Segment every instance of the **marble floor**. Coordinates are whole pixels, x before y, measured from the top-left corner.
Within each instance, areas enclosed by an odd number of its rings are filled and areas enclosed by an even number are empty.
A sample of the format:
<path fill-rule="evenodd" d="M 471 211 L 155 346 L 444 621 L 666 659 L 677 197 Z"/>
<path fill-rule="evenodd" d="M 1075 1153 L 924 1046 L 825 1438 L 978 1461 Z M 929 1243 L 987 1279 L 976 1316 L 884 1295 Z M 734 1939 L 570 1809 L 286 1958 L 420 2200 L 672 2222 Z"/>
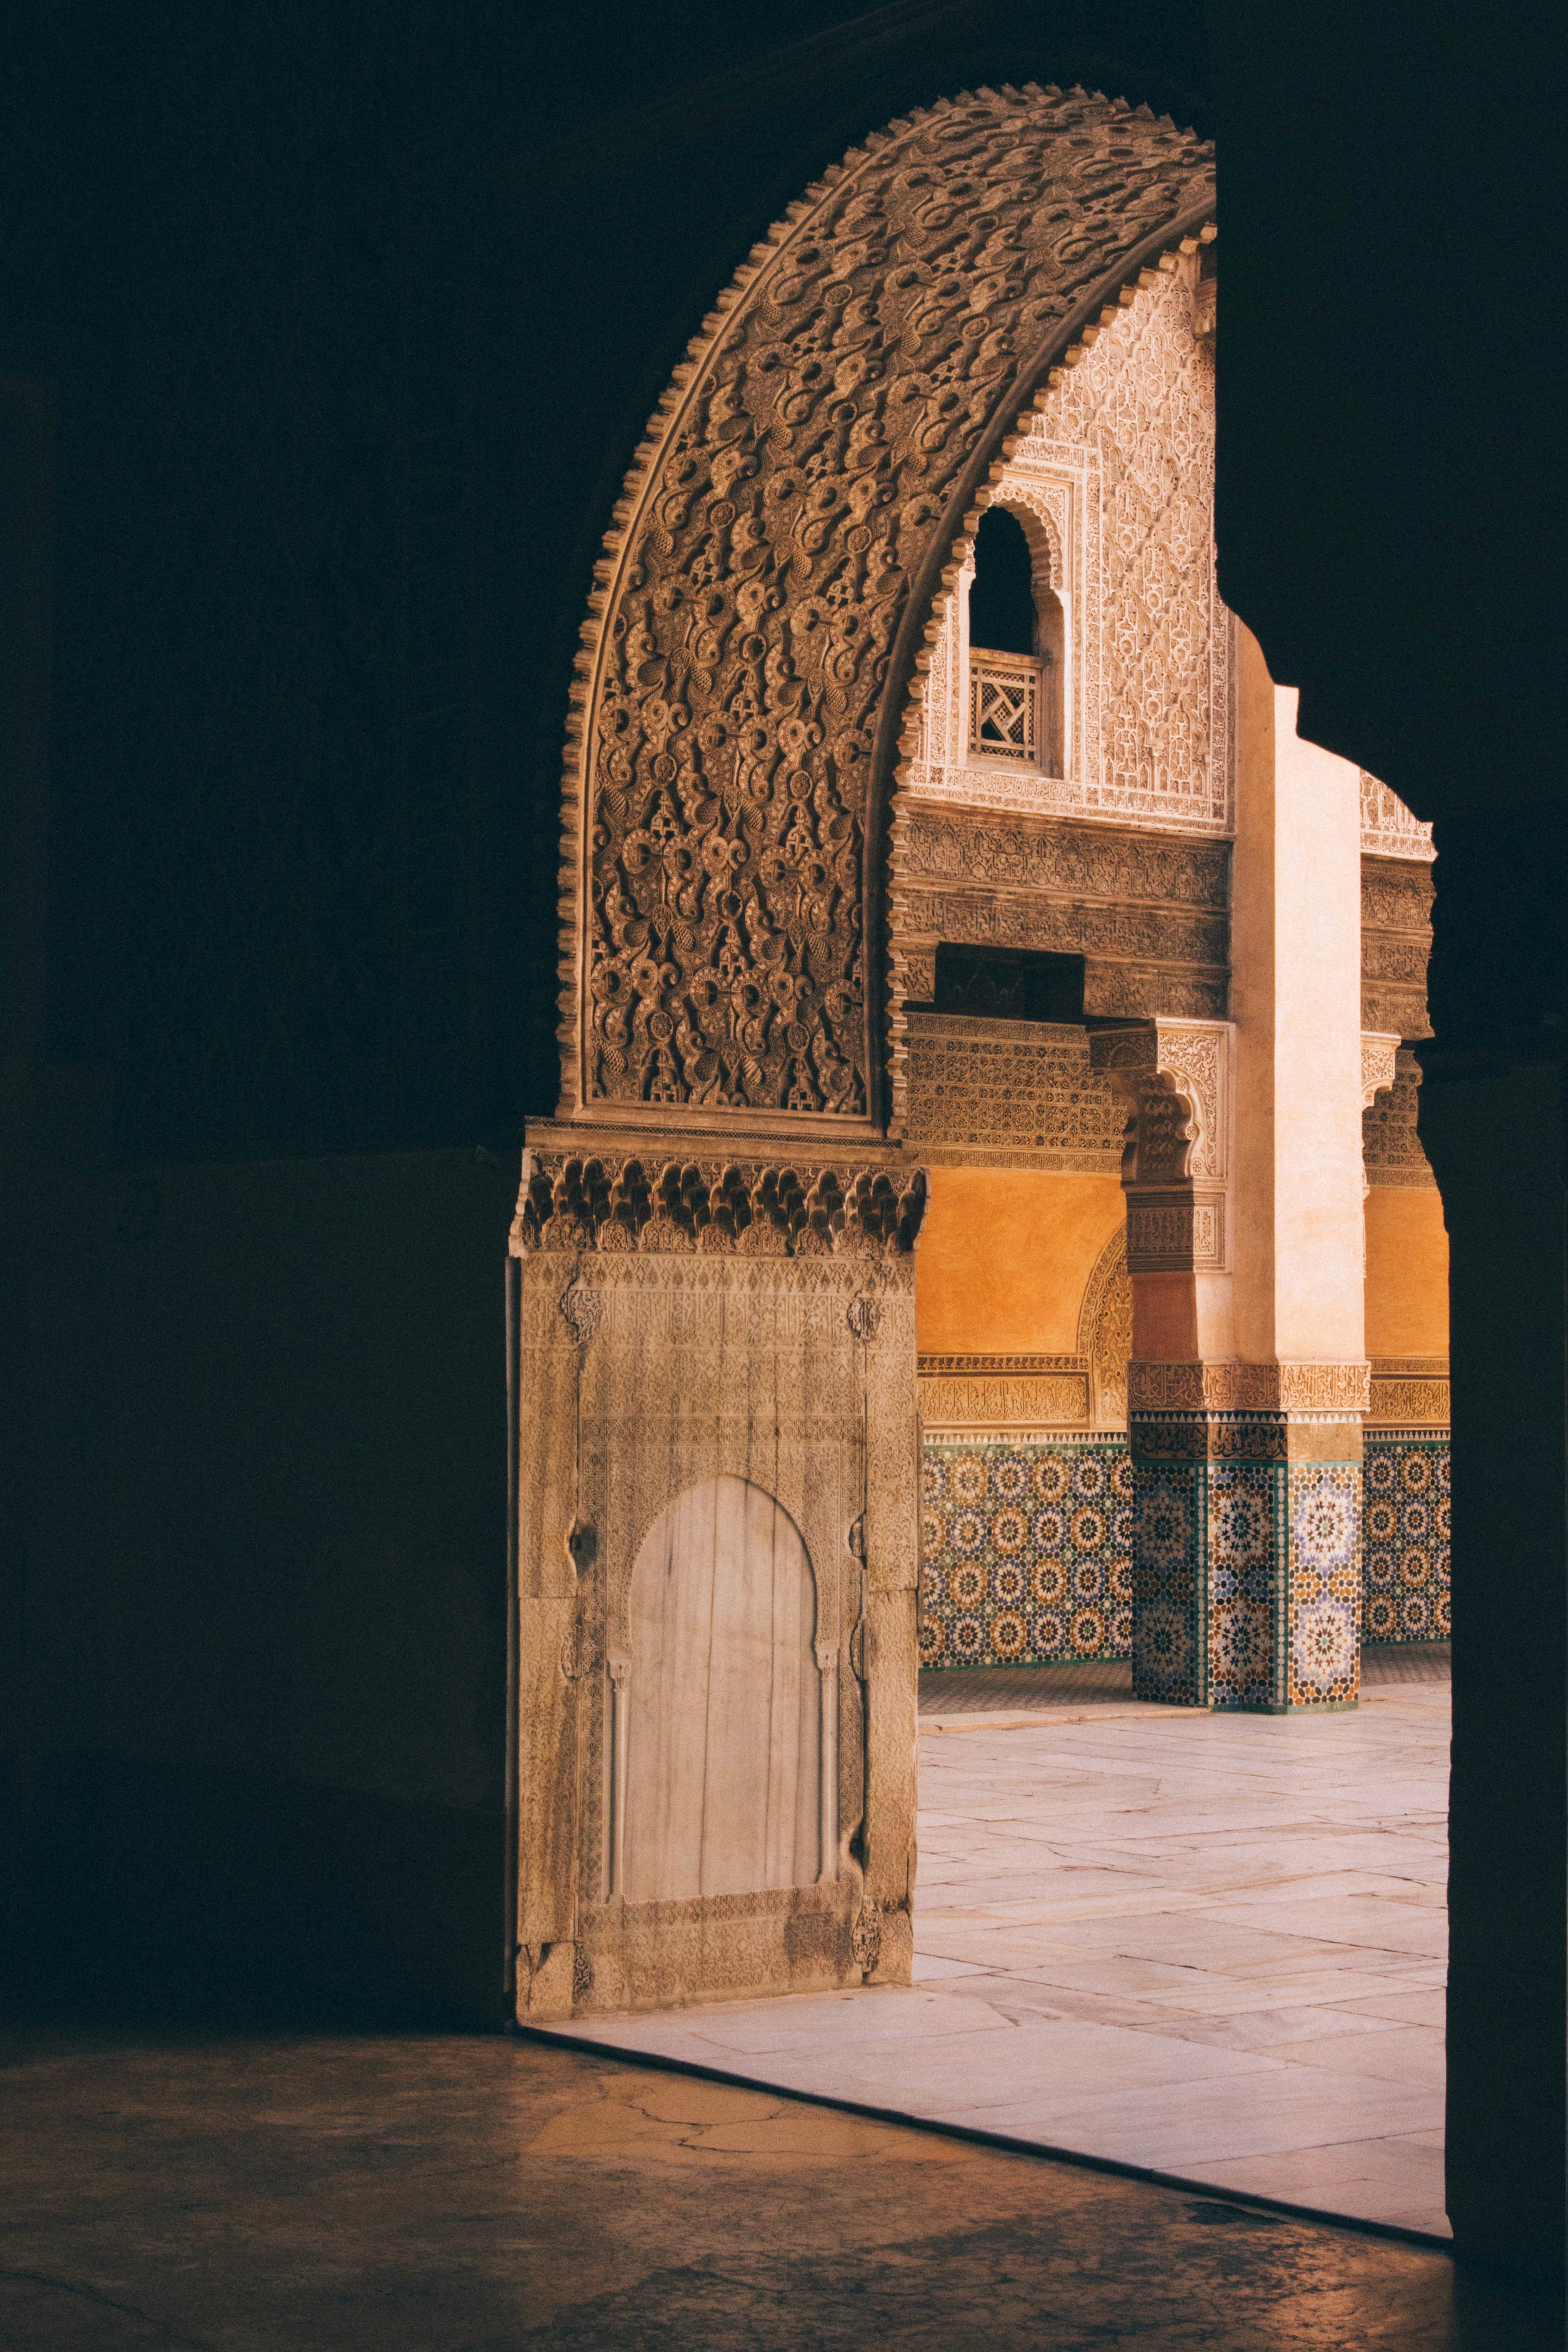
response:
<path fill-rule="evenodd" d="M 915 1984 L 583 2021 L 570 2038 L 904 2117 L 984 2132 L 1018 2146 L 1097 2157 L 1304 2210 L 1448 2236 L 1442 2193 L 1447 1751 L 1449 1695 L 1441 1652 L 1371 1666 L 1359 1711 L 1321 1718 L 1212 1716 L 1136 1706 L 1124 1694 L 1124 1669 L 1071 1669 L 1034 1697 L 1012 1676 L 928 1676 L 923 1698 Z"/>

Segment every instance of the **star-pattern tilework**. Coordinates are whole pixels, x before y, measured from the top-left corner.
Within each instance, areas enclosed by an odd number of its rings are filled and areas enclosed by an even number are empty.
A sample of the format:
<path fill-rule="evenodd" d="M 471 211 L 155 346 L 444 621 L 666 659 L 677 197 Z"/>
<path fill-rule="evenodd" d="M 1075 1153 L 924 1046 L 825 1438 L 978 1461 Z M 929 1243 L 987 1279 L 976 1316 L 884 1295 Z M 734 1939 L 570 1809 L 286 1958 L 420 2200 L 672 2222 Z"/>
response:
<path fill-rule="evenodd" d="M 1221 1462 L 1208 1465 L 1209 1612 L 1207 1631 L 1210 1704 L 1218 1707 L 1263 1706 L 1272 1698 L 1277 1562 L 1281 1555 L 1285 1474 L 1281 1465 Z"/>
<path fill-rule="evenodd" d="M 1308 1462 L 1292 1465 L 1289 1473 L 1289 1594 L 1285 1697 L 1291 1707 L 1350 1703 L 1358 1697 L 1362 1568 L 1362 1467 L 1359 1464 Z"/>
<path fill-rule="evenodd" d="M 1133 1480 L 1124 1436 L 1097 1438 L 967 1440 L 933 1437 L 925 1442 L 920 1638 L 922 1666 L 932 1668 L 1124 1658 L 1133 1652 Z"/>
<path fill-rule="evenodd" d="M 1364 1642 L 1377 1643 L 1450 1639 L 1449 1438 L 1446 1431 L 1367 1432 L 1364 1443 Z"/>
<path fill-rule="evenodd" d="M 1137 1698 L 1190 1705 L 1203 1703 L 1207 1579 L 1200 1570 L 1206 1549 L 1206 1486 L 1203 1463 L 1136 1463 L 1134 1471 L 1134 1694 Z"/>

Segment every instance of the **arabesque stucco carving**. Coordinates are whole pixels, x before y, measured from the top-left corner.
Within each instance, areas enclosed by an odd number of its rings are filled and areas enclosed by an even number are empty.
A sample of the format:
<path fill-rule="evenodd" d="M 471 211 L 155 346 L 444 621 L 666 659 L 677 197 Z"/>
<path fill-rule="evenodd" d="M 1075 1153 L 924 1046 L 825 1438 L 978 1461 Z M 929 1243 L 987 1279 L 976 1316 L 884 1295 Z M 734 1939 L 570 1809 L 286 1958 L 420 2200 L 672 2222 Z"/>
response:
<path fill-rule="evenodd" d="M 1032 88 L 980 93 L 900 121 L 845 158 L 755 250 L 675 375 L 618 507 L 580 659 L 568 761 L 563 885 L 563 1107 L 688 1106 L 858 1118 L 876 1111 L 867 935 L 881 915 L 864 867 L 883 699 L 904 689 L 894 656 L 907 602 L 936 545 L 950 542 L 968 465 L 1007 425 L 1086 300 L 1162 234 L 1199 216 L 1211 191 L 1209 152 L 1193 135 L 1118 101 Z"/>

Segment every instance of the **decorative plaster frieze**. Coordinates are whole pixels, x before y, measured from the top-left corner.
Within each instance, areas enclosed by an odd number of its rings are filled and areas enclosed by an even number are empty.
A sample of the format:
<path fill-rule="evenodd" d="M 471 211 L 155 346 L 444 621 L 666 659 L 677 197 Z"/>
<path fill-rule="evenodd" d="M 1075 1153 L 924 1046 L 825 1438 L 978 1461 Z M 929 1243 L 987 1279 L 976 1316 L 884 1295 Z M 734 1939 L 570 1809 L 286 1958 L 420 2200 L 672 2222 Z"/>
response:
<path fill-rule="evenodd" d="M 1091 1036 L 1091 1066 L 1104 1073 L 1133 1110 L 1138 1133 L 1129 1136 L 1134 1157 L 1123 1171 L 1128 1185 L 1190 1178 L 1222 1183 L 1229 1177 L 1234 1028 L 1227 1022 L 1180 1022 L 1157 1018 L 1125 1030 L 1102 1031 Z"/>
<path fill-rule="evenodd" d="M 1116 1174 L 1124 1118 L 1107 1082 L 1091 1068 L 1087 1036 L 1082 1026 L 911 1013 L 909 1020 L 909 1085 L 906 1139 L 923 1157 L 945 1164 L 1026 1165 L 1061 1171 Z"/>
<path fill-rule="evenodd" d="M 525 1162 L 515 1234 L 519 1253 L 641 1252 L 774 1257 L 906 1254 L 914 1248 L 926 1197 L 924 1171 L 746 1162 L 600 1158 L 530 1150 Z"/>
<path fill-rule="evenodd" d="M 1375 1359 L 1372 1362 L 1370 1423 L 1382 1427 L 1405 1424 L 1448 1427 L 1450 1415 L 1449 1360 L 1445 1358 Z"/>
<path fill-rule="evenodd" d="M 1056 541 L 1066 634 L 1067 751 L 1061 775 L 1003 773 L 970 751 L 964 719 L 967 648 L 965 605 L 972 569 L 967 541 L 959 547 L 928 633 L 933 646 L 903 778 L 913 801 L 956 800 L 998 808 L 1134 822 L 1186 833 L 1228 833 L 1231 817 L 1232 625 L 1215 588 L 1212 525 L 1214 371 L 1193 310 L 1196 248 L 1143 274 L 1138 289 L 1086 336 L 1072 367 L 1058 372 L 994 473 L 988 501 L 1014 509 L 1029 535 Z"/>
<path fill-rule="evenodd" d="M 1436 1179 L 1420 1139 L 1417 1126 L 1418 1091 L 1421 1080 L 1420 1066 L 1412 1049 L 1396 1042 L 1392 1073 L 1363 1112 L 1364 1171 L 1368 1186 L 1436 1189 Z"/>
<path fill-rule="evenodd" d="M 1125 1429 L 1127 1420 L 1128 1371 L 1133 1333 L 1133 1297 L 1127 1255 L 1127 1233 L 1124 1222 L 1105 1244 L 1091 1274 L 1081 1307 L 1078 1331 L 1080 1351 L 1089 1359 L 1091 1373 L 1091 1416 L 1095 1428 Z"/>
<path fill-rule="evenodd" d="M 1362 1101 L 1364 1108 L 1371 1107 L 1378 1094 L 1389 1090 L 1395 1083 L 1396 1054 L 1401 1041 L 1396 1034 L 1364 1032 L 1362 1037 Z"/>
<path fill-rule="evenodd" d="M 1370 1370 L 1366 1363 L 1312 1363 L 1248 1364 L 1236 1362 L 1155 1361 L 1134 1360 L 1129 1365 L 1129 1398 L 1131 1413 L 1172 1412 L 1250 1412 L 1341 1417 L 1364 1415 L 1368 1407 Z"/>
<path fill-rule="evenodd" d="M 984 1427 L 1030 1429 L 1087 1426 L 1090 1418 L 1088 1376 L 1082 1373 L 1048 1378 L 922 1378 L 919 1384 L 921 1412 L 925 1427 L 933 1431 Z"/>
<path fill-rule="evenodd" d="M 1430 864 L 1436 857 L 1432 826 L 1422 823 L 1390 788 L 1364 771 L 1360 772 L 1362 844 L 1364 853 Z"/>
<path fill-rule="evenodd" d="M 1127 1202 L 1126 1261 L 1130 1275 L 1172 1271 L 1220 1272 L 1228 1265 L 1227 1197 L 1223 1191 L 1201 1192 L 1185 1188 L 1167 1192 L 1151 1188 L 1129 1188 Z"/>

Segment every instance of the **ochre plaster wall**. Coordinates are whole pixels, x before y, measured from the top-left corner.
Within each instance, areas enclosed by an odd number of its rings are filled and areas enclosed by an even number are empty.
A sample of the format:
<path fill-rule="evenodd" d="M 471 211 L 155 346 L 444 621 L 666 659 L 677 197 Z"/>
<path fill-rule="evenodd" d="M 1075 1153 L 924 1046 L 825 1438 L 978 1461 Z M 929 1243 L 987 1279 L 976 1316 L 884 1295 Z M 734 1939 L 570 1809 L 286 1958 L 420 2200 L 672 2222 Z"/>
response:
<path fill-rule="evenodd" d="M 1448 1252 L 1440 1196 L 1434 1188 L 1374 1187 L 1365 1199 L 1365 1324 L 1367 1354 L 1372 1359 L 1448 1355 Z"/>
<path fill-rule="evenodd" d="M 1124 1213 L 1121 1183 L 1116 1177 L 1006 1170 L 937 1167 L 929 1171 L 930 1195 L 916 1255 L 916 1344 L 925 1353 L 1071 1353 L 1077 1349 L 1079 1316 L 1089 1276 Z"/>

